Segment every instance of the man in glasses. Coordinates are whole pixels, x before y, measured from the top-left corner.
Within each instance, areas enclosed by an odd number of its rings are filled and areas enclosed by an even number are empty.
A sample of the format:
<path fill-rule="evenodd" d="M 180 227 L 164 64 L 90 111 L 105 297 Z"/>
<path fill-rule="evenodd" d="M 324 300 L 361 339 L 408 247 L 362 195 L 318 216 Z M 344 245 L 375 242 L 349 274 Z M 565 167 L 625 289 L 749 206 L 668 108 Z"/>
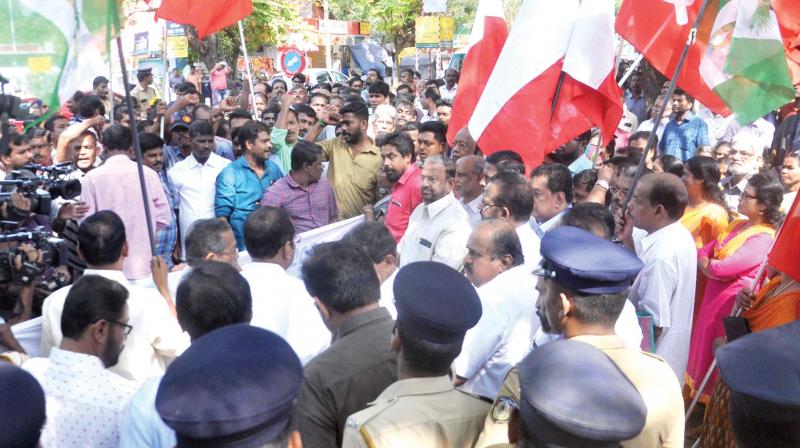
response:
<path fill-rule="evenodd" d="M 72 286 L 64 301 L 60 328 L 63 337 L 58 347 L 53 347 L 48 358 L 35 358 L 25 363 L 24 367 L 39 381 L 46 396 L 47 418 L 40 441 L 45 446 L 62 446 L 83 445 L 101 447 L 117 446 L 121 420 L 128 402 L 136 384 L 106 369 L 117 365 L 129 334 L 133 328 L 129 323 L 129 291 L 118 282 L 99 275 L 88 274 L 82 277 Z"/>
<path fill-rule="evenodd" d="M 741 133 L 732 140 L 731 149 L 727 156 L 730 160 L 728 171 L 729 176 L 725 178 L 721 181 L 725 201 L 730 210 L 737 210 L 741 194 L 744 190 L 750 177 L 758 173 L 763 163 L 762 154 L 763 149 L 757 137 L 748 133 Z"/>
<path fill-rule="evenodd" d="M 131 319 L 127 324 L 133 327 L 123 349 L 117 355 L 119 361 L 106 365 L 115 373 L 127 379 L 141 382 L 150 377 L 163 374 L 165 367 L 188 343 L 178 324 L 172 302 L 154 290 L 135 286 L 127 280 L 122 270 L 124 260 L 128 253 L 125 226 L 117 214 L 107 209 L 86 218 L 80 226 L 78 232 L 78 252 L 88 265 L 83 275 L 96 275 L 113 281 L 122 286 L 128 292 L 127 305 Z M 46 298 L 42 306 L 42 356 L 48 356 L 54 348 L 59 347 L 64 339 L 69 337 L 62 327 L 62 318 L 66 312 L 65 303 L 72 286 L 67 286 L 56 291 Z M 154 258 L 152 266 L 158 277 L 166 277 L 166 265 L 158 258 Z M 126 324 L 123 318 L 111 319 Z"/>

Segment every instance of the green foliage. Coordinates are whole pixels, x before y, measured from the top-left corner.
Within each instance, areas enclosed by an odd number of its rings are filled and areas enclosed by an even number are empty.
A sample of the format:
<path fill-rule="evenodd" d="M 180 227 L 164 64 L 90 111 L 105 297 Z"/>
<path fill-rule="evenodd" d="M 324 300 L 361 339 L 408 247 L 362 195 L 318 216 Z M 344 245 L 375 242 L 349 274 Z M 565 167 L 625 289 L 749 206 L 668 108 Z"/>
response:
<path fill-rule="evenodd" d="M 415 19 L 421 12 L 422 0 L 330 0 L 329 4 L 333 16 L 341 20 L 357 20 L 371 23 L 373 36 L 384 43 L 391 43 L 395 45 L 396 51 L 400 51 L 403 47 L 414 44 L 414 27 Z"/>

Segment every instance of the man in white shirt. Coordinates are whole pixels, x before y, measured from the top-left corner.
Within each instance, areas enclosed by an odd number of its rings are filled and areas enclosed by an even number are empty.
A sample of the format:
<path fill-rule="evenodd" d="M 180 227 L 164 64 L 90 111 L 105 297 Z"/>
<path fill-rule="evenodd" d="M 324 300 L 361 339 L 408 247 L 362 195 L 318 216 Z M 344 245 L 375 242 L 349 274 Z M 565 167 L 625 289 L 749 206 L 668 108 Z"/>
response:
<path fill-rule="evenodd" d="M 225 326 L 241 323 L 249 323 L 252 317 L 252 299 L 247 281 L 230 264 L 210 260 L 196 264 L 186 276 L 186 281 L 179 289 L 176 299 L 177 315 L 182 327 L 193 341 L 208 333 Z M 175 432 L 167 426 L 160 417 L 155 407 L 156 397 L 162 376 L 157 376 L 145 381 L 132 396 L 122 423 L 119 448 L 173 448 L 176 443 Z"/>
<path fill-rule="evenodd" d="M 103 447 L 118 447 L 121 420 L 129 399 L 135 388 L 135 383 L 107 370 L 119 360 L 126 338 L 133 328 L 129 323 L 128 290 L 119 283 L 96 275 L 89 274 L 81 277 L 73 285 L 65 299 L 60 328 L 64 335 L 58 347 L 53 347 L 48 358 L 34 358 L 23 365 L 40 383 L 45 393 L 47 418 L 40 440 L 42 446 L 63 447 L 80 446 Z"/>
<path fill-rule="evenodd" d="M 407 230 L 399 244 L 400 258 L 400 267 L 416 261 L 435 261 L 443 263 L 457 270 L 461 268 L 466 250 L 466 243 L 471 230 L 467 213 L 454 197 L 453 192 L 455 181 L 455 166 L 451 159 L 438 156 L 430 156 L 425 161 L 421 175 L 421 186 L 423 202 L 412 212 Z"/>
<path fill-rule="evenodd" d="M 729 209 L 734 211 L 738 209 L 739 199 L 745 188 L 750 177 L 758 173 L 763 162 L 762 151 L 758 137 L 750 133 L 741 133 L 735 137 L 731 143 L 731 149 L 727 156 L 730 160 L 728 167 L 729 176 L 725 178 L 721 181 L 725 201 Z"/>
<path fill-rule="evenodd" d="M 271 207 L 262 207 L 251 214 L 245 223 L 244 232 L 245 246 L 253 262 L 244 265 L 241 273 L 250 285 L 253 301 L 253 314 L 252 325 L 257 326 L 276 333 L 285 339 L 295 351 L 304 365 L 330 345 L 331 337 L 330 331 L 325 327 L 302 281 L 286 272 L 296 256 L 294 243 L 295 231 L 291 219 L 285 210 Z"/>
<path fill-rule="evenodd" d="M 79 252 L 88 265 L 83 275 L 97 275 L 117 282 L 129 292 L 127 303 L 132 329 L 116 364 L 110 369 L 125 378 L 140 383 L 150 377 L 163 374 L 168 363 L 177 356 L 188 345 L 188 341 L 183 335 L 176 319 L 171 312 L 172 303 L 154 290 L 135 286 L 126 279 L 122 271 L 123 261 L 128 252 L 124 226 L 120 218 L 113 211 L 101 211 L 87 218 L 81 225 L 78 232 Z M 48 356 L 52 349 L 60 345 L 63 338 L 61 328 L 62 317 L 65 301 L 72 286 L 67 286 L 56 291 L 46 298 L 42 306 L 42 334 L 41 347 L 43 356 Z"/>
<path fill-rule="evenodd" d="M 190 133 L 192 154 L 169 169 L 168 174 L 169 179 L 173 186 L 179 203 L 178 214 L 182 253 L 185 257 L 185 237 L 191 224 L 198 219 L 214 218 L 215 214 L 216 179 L 220 172 L 228 165 L 230 161 L 214 153 L 215 147 L 213 126 L 207 121 L 201 120 L 190 124 Z"/>
<path fill-rule="evenodd" d="M 536 279 L 524 265 L 521 246 L 515 230 L 510 223 L 499 220 L 487 220 L 481 222 L 472 233 L 467 244 L 468 253 L 464 261 L 467 278 L 477 287 L 483 309 L 483 313 L 477 325 L 467 332 L 461 353 L 454 363 L 455 384 L 463 384 L 461 390 L 490 399 L 495 397 L 508 371 L 528 353 L 530 348 L 530 337 L 541 325 L 535 313 L 536 294 L 535 289 Z"/>
<path fill-rule="evenodd" d="M 644 264 L 630 291 L 630 298 L 640 311 L 652 313 L 655 326 L 656 353 L 667 361 L 682 383 L 688 360 L 695 292 L 697 261 L 696 247 L 690 233 L 679 221 L 684 212 L 688 199 L 688 194 L 682 180 L 668 173 L 653 173 L 642 177 L 635 190 L 628 209 L 630 220 L 626 220 L 626 228 L 623 232 L 623 239 L 631 240 L 631 224 L 646 231 L 647 235 L 641 240 L 641 250 L 637 254 Z M 628 247 L 634 247 L 629 240 Z"/>
<path fill-rule="evenodd" d="M 440 87 L 440 94 L 442 99 L 448 100 L 452 102 L 456 96 L 458 84 L 459 74 L 455 69 L 446 69 L 444 76 L 445 85 Z"/>
<path fill-rule="evenodd" d="M 397 264 L 398 260 L 396 243 L 388 228 L 382 223 L 374 221 L 368 221 L 358 225 L 347 233 L 343 239 L 361 247 L 370 257 L 381 284 L 379 305 L 387 309 L 395 320 L 397 313 L 395 304 L 393 287 L 398 270 Z"/>
<path fill-rule="evenodd" d="M 533 190 L 529 183 L 521 174 L 514 172 L 500 172 L 491 178 L 485 188 L 481 205 L 481 214 L 484 219 L 498 219 L 507 220 L 514 226 L 521 245 L 524 258 L 524 263 L 529 273 L 538 268 L 541 260 L 540 249 L 540 236 L 535 233 L 534 229 L 529 223 L 534 201 Z"/>
<path fill-rule="evenodd" d="M 536 222 L 531 224 L 538 226 L 537 234 L 541 235 L 556 225 L 562 213 L 570 207 L 573 197 L 572 176 L 567 166 L 560 164 L 550 164 L 537 167 L 531 174 L 531 185 L 533 189 L 533 211 L 532 215 Z"/>
<path fill-rule="evenodd" d="M 470 222 L 473 227 L 481 220 L 481 214 L 480 205 L 483 198 L 481 183 L 483 177 L 484 163 L 483 157 L 474 155 L 470 155 L 459 158 L 455 163 L 456 168 L 455 191 L 460 195 L 459 202 L 467 212 Z"/>

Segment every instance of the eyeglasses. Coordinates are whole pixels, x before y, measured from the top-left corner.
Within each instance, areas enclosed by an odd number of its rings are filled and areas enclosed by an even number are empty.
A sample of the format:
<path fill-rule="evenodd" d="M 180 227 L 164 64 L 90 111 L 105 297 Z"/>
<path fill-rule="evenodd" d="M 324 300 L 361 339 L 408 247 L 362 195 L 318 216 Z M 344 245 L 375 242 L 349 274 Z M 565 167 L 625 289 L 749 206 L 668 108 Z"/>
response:
<path fill-rule="evenodd" d="M 756 199 L 759 197 L 752 195 L 748 194 L 746 191 L 742 191 L 742 192 L 740 195 L 740 197 L 746 200 L 752 199 Z"/>
<path fill-rule="evenodd" d="M 479 209 L 479 213 L 482 214 L 488 209 L 489 209 L 493 207 L 504 207 L 504 206 L 497 204 L 488 204 L 484 202 L 482 202 Z"/>
<path fill-rule="evenodd" d="M 121 326 L 123 329 L 123 331 L 126 336 L 130 334 L 133 328 L 133 326 L 119 322 L 112 320 L 106 319 L 107 322 Z"/>
<path fill-rule="evenodd" d="M 214 252 L 215 254 L 220 255 L 224 255 L 237 256 L 239 255 L 238 251 L 234 250 L 232 251 L 228 251 Z"/>

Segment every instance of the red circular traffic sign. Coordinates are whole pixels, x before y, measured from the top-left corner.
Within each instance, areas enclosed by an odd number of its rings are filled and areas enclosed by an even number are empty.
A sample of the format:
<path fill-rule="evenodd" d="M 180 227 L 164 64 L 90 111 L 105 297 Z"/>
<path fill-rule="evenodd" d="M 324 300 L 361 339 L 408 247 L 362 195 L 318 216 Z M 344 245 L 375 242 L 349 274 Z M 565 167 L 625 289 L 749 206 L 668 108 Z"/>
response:
<path fill-rule="evenodd" d="M 282 69 L 286 74 L 291 75 L 302 72 L 305 68 L 305 54 L 296 48 L 285 50 L 281 55 L 280 60 Z"/>

